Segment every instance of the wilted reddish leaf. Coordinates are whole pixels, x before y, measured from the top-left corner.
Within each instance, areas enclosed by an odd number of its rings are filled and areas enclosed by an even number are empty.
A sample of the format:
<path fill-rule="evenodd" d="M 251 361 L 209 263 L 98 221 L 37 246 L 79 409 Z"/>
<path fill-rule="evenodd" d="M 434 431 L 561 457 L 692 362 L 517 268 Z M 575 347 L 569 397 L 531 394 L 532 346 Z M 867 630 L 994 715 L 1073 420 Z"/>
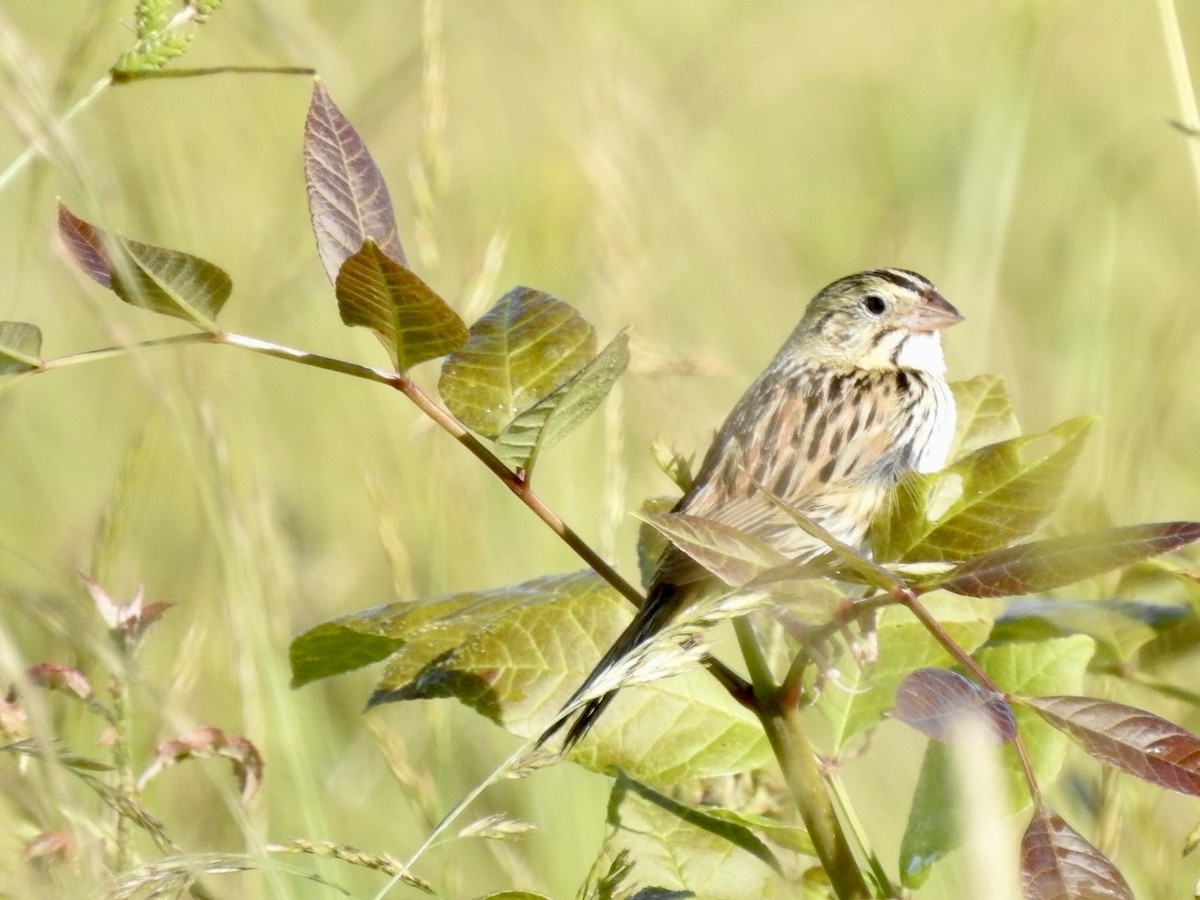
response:
<path fill-rule="evenodd" d="M 1020 853 L 1022 893 L 1026 900 L 1117 900 L 1124 898 L 1134 900 L 1132 892 L 1119 871 L 1102 853 L 1089 843 L 1051 809 L 1038 807 L 1022 839 Z"/>
<path fill-rule="evenodd" d="M 1102 762 L 1163 788 L 1200 797 L 1200 739 L 1171 722 L 1148 712 L 1122 704 L 1086 697 L 1052 696 L 1014 698 L 1019 702 L 1029 706 L 1054 727 L 1068 734 L 1088 753 Z"/>
<path fill-rule="evenodd" d="M 109 250 L 105 247 L 102 233 L 89 223 L 75 216 L 60 202 L 58 206 L 58 230 L 65 247 L 85 274 L 106 288 L 112 289 L 113 285 L 109 263 Z"/>
<path fill-rule="evenodd" d="M 962 728 L 976 722 L 983 724 L 998 743 L 1006 743 L 1016 736 L 1015 720 L 1011 709 L 1002 696 L 979 685 L 957 673 L 942 668 L 922 668 L 907 675 L 897 689 L 893 716 L 932 739 L 946 743 L 953 742 Z"/>
<path fill-rule="evenodd" d="M 263 759 L 254 744 L 244 737 L 228 734 L 214 727 L 202 726 L 176 739 L 162 742 L 157 746 L 154 760 L 138 779 L 137 790 L 142 790 L 146 783 L 166 768 L 184 760 L 217 756 L 229 759 L 232 763 L 243 802 L 248 802 L 258 790 L 263 776 Z"/>
<path fill-rule="evenodd" d="M 406 259 L 400 243 L 389 193 L 383 178 L 361 137 L 331 99 L 324 85 L 316 83 L 305 125 L 304 142 L 305 172 L 311 219 L 322 264 L 331 282 L 335 282 L 345 260 L 359 251 L 370 238 L 394 262 L 407 266 Z"/>
<path fill-rule="evenodd" d="M 77 668 L 48 663 L 40 663 L 29 667 L 26 672 L 30 682 L 36 685 L 72 694 L 81 699 L 90 699 L 94 694 L 94 689 L 86 675 Z"/>
<path fill-rule="evenodd" d="M 1077 536 L 1033 542 L 990 552 L 974 558 L 957 567 L 936 583 L 937 587 L 967 596 L 980 597 L 1012 596 L 1046 591 L 1132 564 L 1146 558 L 1170 551 L 1200 539 L 1200 522 L 1174 522 L 1132 526 Z"/>

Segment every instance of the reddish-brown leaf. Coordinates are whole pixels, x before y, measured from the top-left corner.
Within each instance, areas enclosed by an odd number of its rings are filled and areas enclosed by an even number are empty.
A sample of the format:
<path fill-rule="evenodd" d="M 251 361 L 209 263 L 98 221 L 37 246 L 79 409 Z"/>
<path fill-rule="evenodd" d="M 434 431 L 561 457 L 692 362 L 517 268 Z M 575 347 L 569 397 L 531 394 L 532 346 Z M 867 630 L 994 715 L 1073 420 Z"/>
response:
<path fill-rule="evenodd" d="M 983 724 L 998 743 L 1006 743 L 1016 736 L 1015 720 L 1011 708 L 1000 694 L 991 691 L 950 670 L 938 668 L 921 668 L 907 675 L 897 689 L 893 716 L 934 740 L 949 743 L 954 741 L 961 728 L 973 720 Z"/>
<path fill-rule="evenodd" d="M 231 760 L 243 802 L 248 802 L 261 785 L 264 765 L 262 757 L 255 745 L 245 737 L 229 734 L 215 727 L 200 726 L 174 740 L 163 741 L 157 746 L 154 759 L 138 779 L 137 788 L 140 792 L 149 781 L 167 767 L 188 759 L 218 756 Z"/>
<path fill-rule="evenodd" d="M 60 202 L 58 206 L 58 231 L 65 247 L 82 270 L 86 274 L 102 286 L 111 290 L 113 285 L 109 262 L 109 250 L 105 247 L 102 233 L 89 223 L 75 216 Z"/>
<path fill-rule="evenodd" d="M 71 694 L 83 700 L 89 700 L 94 694 L 94 689 L 90 681 L 82 671 L 76 668 L 49 663 L 38 663 L 27 668 L 27 676 L 32 684 Z"/>
<path fill-rule="evenodd" d="M 1134 707 L 1094 698 L 1067 696 L 1014 698 L 1019 702 L 1030 707 L 1054 727 L 1068 734 L 1088 753 L 1102 762 L 1163 788 L 1200 797 L 1200 739 L 1169 721 Z"/>
<path fill-rule="evenodd" d="M 935 586 L 959 594 L 976 597 L 1012 596 L 1039 592 L 1077 582 L 1175 549 L 1200 539 L 1200 522 L 1172 522 L 1123 527 L 1090 534 L 1033 542 L 990 552 L 974 558 L 957 567 L 937 582 Z"/>
<path fill-rule="evenodd" d="M 1022 839 L 1020 853 L 1022 894 L 1028 900 L 1133 900 L 1132 891 L 1112 862 L 1074 830 L 1050 808 L 1038 807 Z"/>
<path fill-rule="evenodd" d="M 344 261 L 359 251 L 369 238 L 394 262 L 408 266 L 400 243 L 389 193 L 385 181 L 361 137 L 332 100 L 323 84 L 316 83 L 305 125 L 304 140 L 305 175 L 312 223 L 322 264 L 331 282 L 335 282 Z"/>

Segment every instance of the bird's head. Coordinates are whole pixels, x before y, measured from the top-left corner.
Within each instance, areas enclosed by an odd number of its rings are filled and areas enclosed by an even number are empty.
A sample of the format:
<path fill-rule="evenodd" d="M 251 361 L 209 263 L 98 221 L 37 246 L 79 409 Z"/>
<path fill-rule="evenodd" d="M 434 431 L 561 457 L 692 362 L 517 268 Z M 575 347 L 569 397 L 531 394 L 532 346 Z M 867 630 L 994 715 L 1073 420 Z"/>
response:
<path fill-rule="evenodd" d="M 887 268 L 863 272 L 840 279 L 821 290 L 811 302 L 789 343 L 795 351 L 830 366 L 866 369 L 912 369 L 939 374 L 945 370 L 939 331 L 962 320 L 963 316 L 922 275 L 902 269 Z"/>

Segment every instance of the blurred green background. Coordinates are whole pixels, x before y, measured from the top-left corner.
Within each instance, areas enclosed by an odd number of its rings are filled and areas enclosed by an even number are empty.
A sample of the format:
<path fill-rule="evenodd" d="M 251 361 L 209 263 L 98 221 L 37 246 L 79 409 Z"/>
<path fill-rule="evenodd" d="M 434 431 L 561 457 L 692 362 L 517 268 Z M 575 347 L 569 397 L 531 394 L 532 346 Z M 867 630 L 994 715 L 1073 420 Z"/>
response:
<path fill-rule="evenodd" d="M 1184 64 L 1200 53 L 1200 6 L 1052 1 L 541 3 L 231 2 L 203 28 L 182 65 L 312 65 L 385 170 L 413 268 L 472 320 L 507 287 L 524 283 L 563 297 L 597 325 L 602 341 L 631 324 L 634 363 L 605 408 L 542 463 L 537 489 L 577 530 L 634 575 L 632 507 L 669 487 L 647 452 L 654 438 L 697 452 L 824 283 L 860 268 L 895 264 L 927 274 L 968 317 L 947 336 L 951 375 L 1004 374 L 1025 428 L 1040 430 L 1083 411 L 1101 414 L 1060 528 L 1199 517 L 1200 142 L 1169 123 L 1197 123 Z M 191 763 L 153 782 L 145 801 L 185 850 L 235 850 L 296 835 L 407 857 L 438 817 L 516 744 L 498 729 L 451 703 L 362 709 L 372 672 L 290 691 L 286 643 L 301 628 L 390 599 L 496 585 L 578 567 L 576 560 L 465 453 L 384 388 L 223 348 L 201 347 L 102 362 L 0 385 L 0 684 L 36 660 L 78 665 L 101 679 L 102 630 L 76 572 L 96 572 L 119 598 L 144 584 L 149 600 L 175 603 L 138 658 L 137 752 L 199 723 L 250 736 L 268 760 L 263 795 L 242 814 L 224 763 Z M 367 332 L 342 328 L 307 222 L 300 140 L 311 84 L 305 77 L 238 75 L 126 85 L 105 91 L 48 141 L 53 125 L 131 42 L 132 2 L 6 0 L 0 12 L 0 172 L 32 143 L 53 148 L 0 190 L 0 318 L 38 324 L 47 357 L 182 331 L 180 324 L 123 306 L 68 266 L 53 234 L 55 198 L 130 237 L 198 254 L 226 268 L 236 287 L 221 319 L 228 329 L 316 352 L 385 366 L 384 352 Z M 542 828 L 519 843 L 459 841 L 432 851 L 420 870 L 451 897 L 519 885 L 571 896 L 599 844 L 608 780 L 562 766 L 487 793 L 477 814 L 505 810 Z M 90 794 L 60 774 L 0 761 L 0 889 L 12 896 L 72 896 L 70 887 L 20 861 L 24 844 L 43 828 L 75 828 L 84 860 L 95 857 L 102 815 Z M 1197 877 L 1178 849 L 1196 809 L 1130 785 L 1118 858 L 1142 896 L 1174 896 Z M 888 737 L 904 761 L 869 756 L 848 777 L 888 815 L 869 825 L 885 859 L 893 861 L 921 744 L 895 728 Z M 218 896 L 329 896 L 326 890 L 277 872 L 208 880 Z M 34 702 L 42 727 L 94 756 L 98 729 L 68 702 Z M 368 897 L 381 878 L 329 862 L 316 870 Z M 952 865 L 921 896 L 961 896 Z M 436 363 L 417 372 L 432 389 Z"/>

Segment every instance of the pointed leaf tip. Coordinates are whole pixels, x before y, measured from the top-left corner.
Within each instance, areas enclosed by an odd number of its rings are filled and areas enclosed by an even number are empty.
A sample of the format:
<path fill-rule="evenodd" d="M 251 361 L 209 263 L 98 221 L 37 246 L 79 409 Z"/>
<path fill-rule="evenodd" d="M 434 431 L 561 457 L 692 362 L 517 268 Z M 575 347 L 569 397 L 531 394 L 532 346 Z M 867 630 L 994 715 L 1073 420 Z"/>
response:
<path fill-rule="evenodd" d="M 1184 546 L 1200 539 L 1200 522 L 1170 522 L 1123 527 L 1082 535 L 1032 542 L 983 554 L 958 566 L 937 583 L 937 587 L 967 596 L 978 597 L 1014 596 L 1042 592 L 1084 580 Z"/>
<path fill-rule="evenodd" d="M 131 305 L 184 320 L 208 331 L 217 331 L 215 319 L 232 292 L 232 280 L 222 269 L 204 259 L 182 252 L 109 235 L 73 214 L 60 202 L 58 220 L 59 233 L 73 259 L 87 275 Z"/>
<path fill-rule="evenodd" d="M 343 263 L 361 249 L 369 238 L 394 262 L 406 267 L 407 263 L 399 238 L 389 193 L 382 175 L 361 137 L 332 100 L 324 83 L 315 83 L 304 132 L 305 176 L 311 219 L 321 261 L 329 280 L 335 283 Z"/>
<path fill-rule="evenodd" d="M 1023 837 L 1020 849 L 1020 870 L 1022 894 L 1026 900 L 1070 900 L 1074 898 L 1112 898 L 1116 900 L 1134 900 L 1134 895 L 1119 871 L 1101 852 L 1082 837 L 1055 812 L 1047 808 L 1038 808 Z"/>
<path fill-rule="evenodd" d="M 410 270 L 387 255 L 370 237 L 359 250 L 346 259 L 336 276 L 335 289 L 343 322 L 348 325 L 368 327 L 381 340 L 399 371 L 404 372 L 420 363 L 456 351 L 468 341 L 468 331 L 461 319 L 443 299 Z"/>

